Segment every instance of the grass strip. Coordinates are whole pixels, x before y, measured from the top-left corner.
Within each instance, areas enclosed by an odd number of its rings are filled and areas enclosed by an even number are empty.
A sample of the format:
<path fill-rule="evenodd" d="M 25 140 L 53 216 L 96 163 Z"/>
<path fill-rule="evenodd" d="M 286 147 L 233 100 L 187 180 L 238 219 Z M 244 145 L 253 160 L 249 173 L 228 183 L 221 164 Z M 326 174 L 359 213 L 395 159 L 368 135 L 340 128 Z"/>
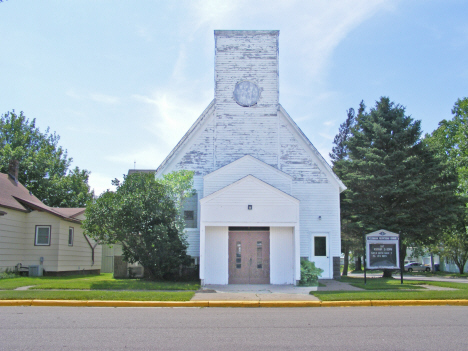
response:
<path fill-rule="evenodd" d="M 341 280 L 343 282 L 348 283 L 356 287 L 367 290 L 397 290 L 420 289 L 425 289 L 419 285 L 423 284 L 419 281 L 404 281 L 404 284 L 401 284 L 400 280 L 391 278 L 367 278 L 367 284 L 364 284 L 364 278 L 348 277 L 342 277 Z"/>
<path fill-rule="evenodd" d="M 368 284 L 364 287 L 362 278 L 348 278 L 341 280 L 354 285 L 368 290 L 364 291 L 334 291 L 310 292 L 323 301 L 347 301 L 370 300 L 429 300 L 468 299 L 468 284 L 462 283 L 441 282 L 431 281 L 406 281 L 401 285 L 399 279 L 388 279 L 378 278 L 368 279 Z M 458 290 L 433 290 L 419 289 L 418 285 L 428 285 L 452 288 Z M 396 284 L 408 289 L 410 286 L 413 291 L 392 289 L 391 287 Z M 389 288 L 379 290 L 377 287 L 389 287 Z"/>
<path fill-rule="evenodd" d="M 335 291 L 313 292 L 313 295 L 324 301 L 347 301 L 370 300 L 428 300 L 432 299 L 436 300 L 459 299 L 468 299 L 468 292 L 464 290 L 448 291 L 423 291 L 420 290 L 416 291 Z"/>
<path fill-rule="evenodd" d="M 0 279 L 0 290 L 13 290 L 19 287 L 26 286 L 35 286 L 30 289 L 70 289 L 74 290 L 78 289 L 95 290 L 198 290 L 201 285 L 197 282 L 171 282 L 165 281 L 161 282 L 136 279 L 114 279 L 111 273 L 105 273 L 98 275 L 79 275 L 59 277 L 23 277 Z"/>
<path fill-rule="evenodd" d="M 92 300 L 127 301 L 189 301 L 193 296 L 196 293 L 192 291 L 176 292 L 162 292 L 140 291 L 137 292 L 131 291 L 58 291 L 0 291 L 0 300 L 7 300 L 31 299 L 52 300 Z"/>

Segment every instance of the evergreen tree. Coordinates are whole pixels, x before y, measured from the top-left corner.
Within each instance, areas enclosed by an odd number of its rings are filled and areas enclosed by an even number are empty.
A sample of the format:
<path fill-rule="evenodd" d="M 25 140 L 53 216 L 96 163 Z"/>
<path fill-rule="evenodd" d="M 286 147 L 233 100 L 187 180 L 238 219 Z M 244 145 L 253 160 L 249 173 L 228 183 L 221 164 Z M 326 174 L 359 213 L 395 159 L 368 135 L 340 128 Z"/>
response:
<path fill-rule="evenodd" d="M 400 234 L 401 241 L 400 252 L 400 264 L 403 264 L 407 246 L 428 246 L 436 242 L 437 236 L 444 227 L 455 219 L 459 200 L 455 195 L 457 180 L 453 174 L 445 172 L 446 165 L 427 144 L 420 139 L 421 134 L 420 123 L 405 115 L 405 108 L 392 102 L 386 97 L 382 97 L 369 112 L 363 111 L 357 116 L 356 124 L 352 129 L 352 135 L 347 142 L 349 160 L 346 161 L 346 172 L 342 174 L 342 179 L 348 188 L 347 200 L 352 211 L 351 220 L 365 232 L 370 232 L 381 229 L 386 229 Z"/>
<path fill-rule="evenodd" d="M 334 146 L 331 153 L 329 155 L 332 161 L 333 166 L 333 170 L 337 176 L 341 178 L 346 171 L 346 161 L 348 158 L 348 150 L 346 142 L 351 136 L 351 129 L 355 123 L 355 112 L 353 108 L 350 108 L 347 112 L 347 118 L 340 126 L 338 134 L 334 137 Z M 359 250 L 359 242 L 356 238 L 356 232 L 353 227 L 353 223 L 350 220 L 350 214 L 346 199 L 347 192 L 346 191 L 340 194 L 340 200 L 341 238 L 341 243 L 342 251 L 344 254 L 344 265 L 342 274 L 347 275 L 349 263 L 349 253 L 351 249 L 355 250 Z M 361 102 L 360 110 L 364 108 L 363 102 Z"/>

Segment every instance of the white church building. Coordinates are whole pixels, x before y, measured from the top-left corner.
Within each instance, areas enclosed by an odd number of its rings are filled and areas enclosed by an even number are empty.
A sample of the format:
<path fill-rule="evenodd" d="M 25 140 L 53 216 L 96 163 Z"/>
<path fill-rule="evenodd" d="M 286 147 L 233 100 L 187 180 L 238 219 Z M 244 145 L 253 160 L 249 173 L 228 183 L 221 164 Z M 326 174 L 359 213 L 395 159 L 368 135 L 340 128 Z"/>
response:
<path fill-rule="evenodd" d="M 215 31 L 215 91 L 213 100 L 155 172 L 157 177 L 170 172 L 184 169 L 194 171 L 194 187 L 198 194 L 187 201 L 184 210 L 189 245 L 188 254 L 196 259 L 200 266 L 200 277 L 202 284 L 296 284 L 300 279 L 300 258 L 306 258 L 324 270 L 322 278 L 339 277 L 339 258 L 341 253 L 339 193 L 347 189 L 317 150 L 279 103 L 278 31 L 220 31 Z"/>

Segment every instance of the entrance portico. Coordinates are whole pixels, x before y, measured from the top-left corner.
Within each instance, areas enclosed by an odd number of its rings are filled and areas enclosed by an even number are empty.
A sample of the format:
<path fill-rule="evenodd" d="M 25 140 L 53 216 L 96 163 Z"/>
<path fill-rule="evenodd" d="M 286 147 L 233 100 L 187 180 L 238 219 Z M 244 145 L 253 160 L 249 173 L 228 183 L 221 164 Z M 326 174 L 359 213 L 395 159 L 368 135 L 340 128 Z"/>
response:
<path fill-rule="evenodd" d="M 300 201 L 293 197 L 253 176 L 249 175 L 209 195 L 200 200 L 201 209 L 200 228 L 200 277 L 203 284 L 261 283 L 280 284 L 295 284 L 300 278 L 300 264 L 299 209 Z"/>

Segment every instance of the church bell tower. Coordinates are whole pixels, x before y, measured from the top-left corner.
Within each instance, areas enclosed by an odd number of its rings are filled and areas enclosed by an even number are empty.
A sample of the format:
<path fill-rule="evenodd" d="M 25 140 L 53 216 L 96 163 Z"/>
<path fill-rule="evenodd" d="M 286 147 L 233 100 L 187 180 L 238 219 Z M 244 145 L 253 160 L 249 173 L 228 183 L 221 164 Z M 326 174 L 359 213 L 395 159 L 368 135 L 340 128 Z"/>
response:
<path fill-rule="evenodd" d="M 250 155 L 276 167 L 278 163 L 278 110 L 279 106 L 278 45 L 279 31 L 266 31 L 262 30 L 246 31 L 216 30 L 215 35 L 215 132 L 214 136 L 215 168 L 221 167 L 245 155 Z"/>

